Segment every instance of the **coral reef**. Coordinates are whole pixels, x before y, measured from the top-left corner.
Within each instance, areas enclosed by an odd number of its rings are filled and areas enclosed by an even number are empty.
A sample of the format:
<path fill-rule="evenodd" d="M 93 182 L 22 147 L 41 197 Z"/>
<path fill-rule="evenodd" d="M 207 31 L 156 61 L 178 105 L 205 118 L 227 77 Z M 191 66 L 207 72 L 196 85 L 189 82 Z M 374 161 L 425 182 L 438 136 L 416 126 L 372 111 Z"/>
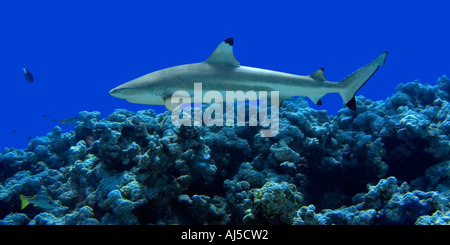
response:
<path fill-rule="evenodd" d="M 409 191 L 409 185 L 405 182 L 400 186 L 398 186 L 398 181 L 394 176 L 389 178 L 380 180 L 376 186 L 370 186 L 367 193 L 363 193 L 355 195 L 354 200 L 355 205 L 332 210 L 330 209 L 324 209 L 319 213 L 315 213 L 315 205 L 304 206 L 298 210 L 297 215 L 292 223 L 300 225 L 317 225 L 319 224 L 328 225 L 334 224 L 347 225 L 391 224 L 405 224 L 410 225 L 415 223 L 420 224 L 444 222 L 448 222 L 448 218 L 442 213 L 450 210 L 450 193 L 440 194 L 434 191 L 430 192 L 424 192 L 419 190 Z M 431 219 L 429 214 L 433 214 Z"/>
<path fill-rule="evenodd" d="M 0 155 L 0 224 L 94 225 L 99 224 L 295 224 L 303 225 L 336 224 L 450 224 L 450 102 L 450 80 L 443 75 L 434 86 L 416 81 L 398 85 L 395 94 L 383 101 L 372 101 L 360 96 L 356 97 L 358 107 L 356 112 L 343 107 L 335 116 L 328 115 L 326 111 L 311 109 L 303 98 L 285 100 L 280 109 L 279 133 L 274 137 L 261 137 L 261 126 L 210 127 L 200 126 L 174 126 L 169 112 L 157 114 L 152 110 L 134 112 L 118 109 L 104 119 L 100 119 L 100 113 L 83 111 L 73 131 L 64 132 L 57 126 L 45 136 L 34 138 L 25 149 L 6 148 Z M 30 205 L 21 210 L 20 195 L 31 196 L 44 193 L 58 204 L 58 208 L 46 209 Z"/>

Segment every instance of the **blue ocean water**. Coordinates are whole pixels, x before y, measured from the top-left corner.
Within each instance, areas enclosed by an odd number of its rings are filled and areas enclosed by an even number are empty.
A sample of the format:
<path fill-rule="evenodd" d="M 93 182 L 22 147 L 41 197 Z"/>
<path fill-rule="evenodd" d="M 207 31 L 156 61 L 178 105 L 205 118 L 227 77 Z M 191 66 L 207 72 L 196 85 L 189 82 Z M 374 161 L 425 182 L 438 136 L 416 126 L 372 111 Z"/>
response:
<path fill-rule="evenodd" d="M 234 36 L 234 50 L 236 58 L 243 65 L 303 75 L 307 75 L 324 66 L 326 77 L 331 81 L 339 81 L 386 50 L 390 52 L 387 62 L 358 93 L 373 100 L 382 100 L 394 93 L 397 84 L 417 79 L 425 83 L 435 84 L 438 77 L 449 73 L 448 58 L 450 54 L 446 29 L 448 25 L 447 11 L 449 4 L 445 1 L 381 1 L 367 3 L 359 1 L 283 1 L 275 3 L 271 1 L 229 1 L 225 3 L 212 1 L 134 1 L 125 3 L 118 1 L 81 1 L 67 3 L 56 1 L 10 1 L 0 3 L 1 39 L 1 55 L 0 64 L 2 91 L 0 98 L 2 107 L 2 126 L 0 130 L 0 147 L 26 147 L 29 137 L 43 136 L 63 119 L 78 115 L 79 110 L 100 111 L 104 118 L 118 107 L 134 111 L 153 108 L 158 112 L 166 110 L 161 106 L 137 105 L 109 96 L 108 91 L 118 85 L 150 72 L 176 65 L 204 61 L 223 39 Z M 329 94 L 323 100 L 322 108 L 334 114 L 343 105 L 338 94 Z M 29 69 L 36 79 L 32 84 L 25 81 L 22 67 Z"/>

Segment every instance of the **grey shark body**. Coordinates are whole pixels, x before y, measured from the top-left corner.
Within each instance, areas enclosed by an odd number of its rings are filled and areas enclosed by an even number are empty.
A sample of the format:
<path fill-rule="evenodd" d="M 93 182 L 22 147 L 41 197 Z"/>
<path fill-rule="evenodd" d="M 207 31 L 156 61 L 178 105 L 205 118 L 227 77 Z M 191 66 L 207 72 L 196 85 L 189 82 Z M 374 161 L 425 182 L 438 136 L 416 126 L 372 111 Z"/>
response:
<path fill-rule="evenodd" d="M 158 105 L 165 105 L 169 111 L 178 105 L 171 102 L 172 94 L 177 91 L 187 91 L 195 104 L 203 101 L 196 101 L 194 97 L 194 83 L 202 83 L 202 93 L 212 90 L 220 92 L 224 97 L 226 91 L 241 91 L 245 92 L 252 91 L 279 91 L 280 101 L 293 96 L 304 96 L 309 98 L 315 103 L 321 105 L 321 98 L 328 93 L 339 93 L 348 107 L 354 110 L 356 106 L 354 97 L 356 93 L 372 76 L 378 69 L 380 65 L 384 65 L 387 54 L 386 51 L 370 63 L 356 71 L 340 82 L 330 82 L 324 76 L 322 68 L 308 76 L 303 76 L 269 70 L 250 67 L 240 65 L 233 55 L 233 39 L 229 38 L 222 42 L 205 62 L 176 66 L 153 72 L 116 87 L 109 92 L 114 97 L 125 99 L 132 103 Z"/>

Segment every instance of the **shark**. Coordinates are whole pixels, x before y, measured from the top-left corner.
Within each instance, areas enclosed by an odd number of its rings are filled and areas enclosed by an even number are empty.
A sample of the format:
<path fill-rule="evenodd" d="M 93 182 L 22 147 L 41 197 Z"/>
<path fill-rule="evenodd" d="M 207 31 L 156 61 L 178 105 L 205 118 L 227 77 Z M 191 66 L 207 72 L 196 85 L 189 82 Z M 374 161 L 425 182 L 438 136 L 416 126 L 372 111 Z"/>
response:
<path fill-rule="evenodd" d="M 324 68 L 319 69 L 309 75 L 305 76 L 240 65 L 233 53 L 234 39 L 228 38 L 221 42 L 207 60 L 203 62 L 175 66 L 149 73 L 118 86 L 109 91 L 109 95 L 126 100 L 131 103 L 155 105 L 165 105 L 166 109 L 172 110 L 185 101 L 175 102 L 170 98 L 176 91 L 187 91 L 189 102 L 199 103 L 203 101 L 197 101 L 201 96 L 195 96 L 194 83 L 202 83 L 202 93 L 213 90 L 225 95 L 227 91 L 279 91 L 280 104 L 289 97 L 300 96 L 308 97 L 313 102 L 318 105 L 323 105 L 321 100 L 327 93 L 338 93 L 347 107 L 356 111 L 356 103 L 355 96 L 358 91 L 376 72 L 385 63 L 388 52 L 384 52 L 371 62 L 355 71 L 339 82 L 329 81 L 324 75 Z"/>

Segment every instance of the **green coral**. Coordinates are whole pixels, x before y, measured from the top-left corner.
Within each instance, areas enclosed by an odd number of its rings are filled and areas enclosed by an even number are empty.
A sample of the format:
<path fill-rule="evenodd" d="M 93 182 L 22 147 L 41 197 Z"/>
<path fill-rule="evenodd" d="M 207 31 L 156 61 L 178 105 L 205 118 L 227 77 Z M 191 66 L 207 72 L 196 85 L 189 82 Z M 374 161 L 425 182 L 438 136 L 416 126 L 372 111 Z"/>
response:
<path fill-rule="evenodd" d="M 297 211 L 303 204 L 303 194 L 297 192 L 296 185 L 285 182 L 278 183 L 269 181 L 261 188 L 254 191 L 254 201 L 255 207 L 253 211 L 259 212 L 262 217 L 270 224 L 290 224 Z"/>

